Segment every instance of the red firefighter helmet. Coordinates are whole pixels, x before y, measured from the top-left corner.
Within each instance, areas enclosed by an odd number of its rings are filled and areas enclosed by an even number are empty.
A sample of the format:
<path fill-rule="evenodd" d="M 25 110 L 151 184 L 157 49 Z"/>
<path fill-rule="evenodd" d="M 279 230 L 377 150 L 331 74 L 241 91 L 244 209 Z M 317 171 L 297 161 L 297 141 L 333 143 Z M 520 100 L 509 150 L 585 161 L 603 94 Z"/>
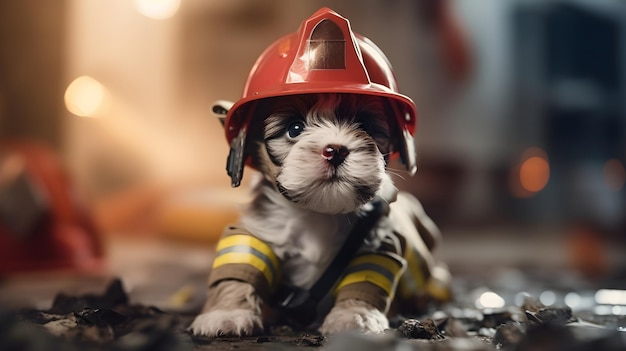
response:
<path fill-rule="evenodd" d="M 243 92 L 242 98 L 235 102 L 229 110 L 224 123 L 226 137 L 231 146 L 227 167 L 233 186 L 239 186 L 247 156 L 244 152 L 247 135 L 247 129 L 255 115 L 255 106 L 262 99 L 293 95 L 323 93 L 343 93 L 369 95 L 387 98 L 389 122 L 396 141 L 390 157 L 399 156 L 410 174 L 415 173 L 415 154 L 412 136 L 416 128 L 416 107 L 411 99 L 399 93 L 395 76 L 388 60 L 381 50 L 369 39 L 352 32 L 349 21 L 330 9 L 323 7 L 302 23 L 298 31 L 285 36 L 271 44 L 260 56 L 251 70 Z"/>

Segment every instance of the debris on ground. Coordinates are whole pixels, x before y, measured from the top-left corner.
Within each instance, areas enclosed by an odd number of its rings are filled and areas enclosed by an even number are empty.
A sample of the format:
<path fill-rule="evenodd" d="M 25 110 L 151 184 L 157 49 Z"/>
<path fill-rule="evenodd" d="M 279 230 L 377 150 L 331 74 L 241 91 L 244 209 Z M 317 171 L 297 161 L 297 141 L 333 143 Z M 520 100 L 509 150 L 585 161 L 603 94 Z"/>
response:
<path fill-rule="evenodd" d="M 416 319 L 407 319 L 399 326 L 397 330 L 399 335 L 406 338 L 420 339 L 433 340 L 440 340 L 444 338 L 438 327 L 432 319 L 426 319 L 422 322 Z"/>
<path fill-rule="evenodd" d="M 455 306 L 445 306 L 417 318 L 396 317 L 392 322 L 392 329 L 381 335 L 365 335 L 357 333 L 343 333 L 326 338 L 313 331 L 299 331 L 283 325 L 268 326 L 266 335 L 251 337 L 226 337 L 210 338 L 191 335 L 186 329 L 194 315 L 161 310 L 155 307 L 130 303 L 121 281 L 115 279 L 103 294 L 75 296 L 59 294 L 48 310 L 25 309 L 14 311 L 0 311 L 0 350 L 66 351 L 85 350 L 125 351 L 243 350 L 298 350 L 325 349 L 331 351 L 353 349 L 361 351 L 406 350 L 430 350 L 471 351 L 494 350 L 528 351 L 533 350 L 578 350 L 626 350 L 626 335 L 623 328 L 597 318 L 593 320 L 575 315 L 569 307 L 546 306 L 537 300 L 528 297 L 520 307 L 505 307 L 498 309 L 480 309 Z"/>

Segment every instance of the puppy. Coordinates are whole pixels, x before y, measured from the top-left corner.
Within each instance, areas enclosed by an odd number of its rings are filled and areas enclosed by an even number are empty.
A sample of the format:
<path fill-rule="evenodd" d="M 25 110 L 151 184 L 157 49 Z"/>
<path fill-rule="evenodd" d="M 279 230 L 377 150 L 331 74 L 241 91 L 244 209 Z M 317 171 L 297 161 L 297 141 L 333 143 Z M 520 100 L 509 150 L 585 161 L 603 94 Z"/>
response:
<path fill-rule="evenodd" d="M 386 315 L 397 290 L 403 290 L 404 300 L 410 300 L 424 294 L 434 263 L 430 251 L 438 240 L 438 230 L 412 195 L 397 192 L 386 168 L 387 158 L 394 146 L 383 98 L 353 94 L 310 94 L 265 100 L 257 109 L 266 115 L 257 126 L 250 126 L 252 141 L 247 151 L 259 175 L 252 186 L 253 199 L 243 212 L 238 225 L 227 228 L 219 244 L 209 281 L 208 299 L 202 312 L 189 327 L 192 333 L 210 336 L 229 335 L 250 335 L 263 330 L 263 307 L 270 302 L 277 285 L 284 284 L 308 290 L 323 273 L 345 240 L 361 209 L 375 198 L 380 198 L 390 204 L 389 211 L 373 228 L 330 295 L 334 296 L 335 304 L 321 322 L 319 331 L 326 335 L 348 330 L 357 330 L 368 333 L 379 333 L 390 327 Z"/>

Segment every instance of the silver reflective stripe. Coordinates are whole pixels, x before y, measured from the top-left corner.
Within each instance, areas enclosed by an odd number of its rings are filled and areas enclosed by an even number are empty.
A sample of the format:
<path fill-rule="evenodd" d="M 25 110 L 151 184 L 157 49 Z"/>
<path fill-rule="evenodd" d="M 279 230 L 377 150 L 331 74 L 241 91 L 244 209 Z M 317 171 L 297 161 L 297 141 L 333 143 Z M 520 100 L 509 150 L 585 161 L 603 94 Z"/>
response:
<path fill-rule="evenodd" d="M 268 257 L 258 250 L 252 247 L 245 245 L 234 245 L 221 250 L 216 253 L 216 257 L 229 253 L 233 252 L 240 253 L 247 253 L 251 254 L 265 262 L 270 269 L 273 277 L 276 277 L 276 268 L 270 258 Z"/>

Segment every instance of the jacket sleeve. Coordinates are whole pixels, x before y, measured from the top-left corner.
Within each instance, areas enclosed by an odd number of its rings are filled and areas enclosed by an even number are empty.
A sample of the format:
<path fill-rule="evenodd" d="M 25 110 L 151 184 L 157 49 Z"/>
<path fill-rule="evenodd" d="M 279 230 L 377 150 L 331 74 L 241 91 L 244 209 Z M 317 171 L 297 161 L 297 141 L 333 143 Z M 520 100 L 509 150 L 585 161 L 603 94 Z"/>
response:
<path fill-rule="evenodd" d="M 209 279 L 209 286 L 213 286 L 223 280 L 232 279 L 242 281 L 250 284 L 254 286 L 261 297 L 266 298 L 270 295 L 277 285 L 280 277 L 280 265 L 279 260 L 268 244 L 255 237 L 249 232 L 244 229 L 230 226 L 226 228 L 222 237 L 218 243 L 215 257 Z"/>
<path fill-rule="evenodd" d="M 337 302 L 348 299 L 355 299 L 362 300 L 371 304 L 382 311 L 387 312 L 395 293 L 399 281 L 406 268 L 406 260 L 394 252 L 382 250 L 373 252 L 365 252 L 355 257 L 350 263 L 343 277 L 338 284 L 336 288 Z"/>
<path fill-rule="evenodd" d="M 378 248 L 370 251 L 362 252 L 351 261 L 345 274 L 336 287 L 335 292 L 337 301 L 348 299 L 357 299 L 365 301 L 386 313 L 397 292 L 403 299 L 421 293 L 426 287 L 426 282 L 430 275 L 430 261 L 431 255 L 424 243 L 418 240 L 417 243 L 409 242 L 405 236 L 408 230 L 416 231 L 411 222 L 409 225 L 396 225 L 394 229 L 389 231 Z"/>

